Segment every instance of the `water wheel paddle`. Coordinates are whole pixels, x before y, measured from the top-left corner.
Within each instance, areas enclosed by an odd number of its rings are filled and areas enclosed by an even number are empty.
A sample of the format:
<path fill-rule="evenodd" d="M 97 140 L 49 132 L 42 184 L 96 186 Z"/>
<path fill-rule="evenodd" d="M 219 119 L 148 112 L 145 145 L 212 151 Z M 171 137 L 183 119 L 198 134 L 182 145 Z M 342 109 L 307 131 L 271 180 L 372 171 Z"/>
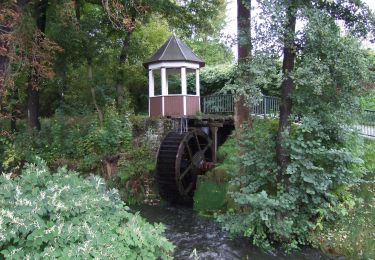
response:
<path fill-rule="evenodd" d="M 173 132 L 168 133 L 162 142 L 160 146 L 157 158 L 156 174 L 156 178 L 159 188 L 159 192 L 162 198 L 172 203 L 185 204 L 192 204 L 194 192 L 198 175 L 203 173 L 209 166 L 212 159 L 211 145 L 212 141 L 204 132 L 198 129 L 193 130 L 185 133 Z"/>

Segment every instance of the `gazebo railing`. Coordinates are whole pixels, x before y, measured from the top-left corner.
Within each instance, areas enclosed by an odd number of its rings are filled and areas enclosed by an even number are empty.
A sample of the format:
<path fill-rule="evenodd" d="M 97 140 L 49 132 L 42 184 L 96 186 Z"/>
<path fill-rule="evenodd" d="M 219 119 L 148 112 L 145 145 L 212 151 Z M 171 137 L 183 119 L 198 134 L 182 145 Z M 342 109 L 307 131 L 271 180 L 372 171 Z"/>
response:
<path fill-rule="evenodd" d="M 234 113 L 234 99 L 233 95 L 229 94 L 222 95 L 216 95 L 206 96 L 202 97 L 202 103 L 201 101 L 202 109 L 203 113 L 209 114 L 224 113 Z M 263 96 L 261 101 L 256 105 L 252 106 L 251 113 L 256 115 L 271 116 L 278 116 L 279 111 L 280 99 L 277 97 L 267 96 Z"/>

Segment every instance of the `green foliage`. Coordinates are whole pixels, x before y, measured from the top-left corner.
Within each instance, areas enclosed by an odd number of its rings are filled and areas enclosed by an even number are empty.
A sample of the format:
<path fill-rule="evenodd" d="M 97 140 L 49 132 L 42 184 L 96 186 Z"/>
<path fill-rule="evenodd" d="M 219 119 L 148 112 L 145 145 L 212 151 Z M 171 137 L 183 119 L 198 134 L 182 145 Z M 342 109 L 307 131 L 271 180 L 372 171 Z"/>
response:
<path fill-rule="evenodd" d="M 83 179 L 74 172 L 67 171 L 66 168 L 61 168 L 55 173 L 51 174 L 43 161 L 38 160 L 37 164 L 28 164 L 23 171 L 21 176 L 11 179 L 9 175 L 0 175 L 0 222 L 2 226 L 0 233 L 0 256 L 7 258 L 30 258 L 34 259 L 47 258 L 72 258 L 145 259 L 170 258 L 169 254 L 173 249 L 173 245 L 162 236 L 165 227 L 158 224 L 150 225 L 137 214 L 130 213 L 130 209 L 123 203 L 116 190 L 107 190 L 104 182 L 101 178 L 92 176 L 87 179 Z"/>
<path fill-rule="evenodd" d="M 79 151 L 83 158 L 84 164 L 91 169 L 101 160 L 107 155 L 114 155 L 125 149 L 129 149 L 131 147 L 132 133 L 132 127 L 130 122 L 126 116 L 120 116 L 113 105 L 107 108 L 103 125 L 101 127 L 96 120 L 89 127 L 87 135 L 79 141 Z"/>
<path fill-rule="evenodd" d="M 233 76 L 232 80 L 226 82 L 225 86 L 221 90 L 221 92 L 228 92 L 232 94 L 237 98 L 244 95 L 246 103 L 250 106 L 256 105 L 259 101 L 262 95 L 262 94 L 269 95 L 269 94 L 278 96 L 279 88 L 281 81 L 280 65 L 274 52 L 268 53 L 259 52 L 254 55 L 251 60 L 243 61 L 233 69 Z"/>
<path fill-rule="evenodd" d="M 365 152 L 363 157 L 364 163 L 367 173 L 363 181 L 357 186 L 353 187 L 352 191 L 357 199 L 357 203 L 348 213 L 346 217 L 330 224 L 323 230 L 319 229 L 312 233 L 311 239 L 313 244 L 324 251 L 341 255 L 347 255 L 354 259 L 375 259 L 375 240 L 373 239 L 375 227 L 375 141 L 371 140 L 365 140 L 363 148 Z"/>
<path fill-rule="evenodd" d="M 217 155 L 217 159 L 220 163 L 219 167 L 222 167 L 228 160 L 232 160 L 233 159 L 232 155 L 236 154 L 236 153 L 238 150 L 238 144 L 237 139 L 231 136 L 219 147 Z"/>
<path fill-rule="evenodd" d="M 215 183 L 208 179 L 202 180 L 202 178 L 199 178 L 197 187 L 194 194 L 194 210 L 206 213 L 223 209 L 226 203 L 226 184 Z"/>
<path fill-rule="evenodd" d="M 230 65 L 217 65 L 215 66 L 208 66 L 202 69 L 200 74 L 201 94 L 202 96 L 207 95 L 213 94 L 216 92 L 220 91 L 225 85 L 228 81 L 232 81 L 235 75 L 234 70 L 234 66 Z M 188 77 L 188 80 L 195 80 L 192 78 Z"/>
<path fill-rule="evenodd" d="M 368 92 L 367 92 L 365 96 L 362 96 L 360 102 L 361 102 L 361 106 L 364 110 L 365 109 L 375 110 L 375 90 L 373 90 Z"/>
<path fill-rule="evenodd" d="M 228 184 L 229 177 L 232 173 L 234 171 L 238 170 L 237 163 L 237 157 L 233 157 L 234 154 L 237 154 L 238 150 L 237 140 L 231 136 L 224 144 L 219 147 L 218 154 L 218 166 L 208 172 L 204 175 L 198 176 L 197 187 L 194 196 L 194 210 L 198 211 L 201 214 L 213 216 L 219 212 L 224 212 L 233 205 L 232 200 L 227 194 L 227 190 L 231 188 Z"/>
<path fill-rule="evenodd" d="M 220 42 L 220 39 L 209 40 L 205 40 L 201 41 L 195 39 L 191 40 L 187 39 L 187 42 L 197 56 L 203 59 L 208 66 L 223 65 L 225 64 L 230 65 L 234 59 L 233 54 L 230 48 L 223 43 Z"/>
<path fill-rule="evenodd" d="M 144 184 L 145 178 L 149 178 L 151 173 L 155 168 L 155 153 L 148 143 L 142 141 L 137 144 L 134 144 L 134 148 L 126 152 L 126 156 L 123 160 L 119 161 L 117 177 L 115 180 L 117 183 L 113 186 L 120 188 L 120 194 L 123 200 L 130 204 L 142 203 L 145 194 L 144 189 Z"/>
<path fill-rule="evenodd" d="M 127 115 L 119 115 L 114 106 L 109 106 L 105 111 L 105 121 L 101 127 L 96 116 L 92 114 L 85 117 L 67 117 L 59 111 L 52 119 L 44 120 L 41 131 L 21 131 L 16 134 L 14 141 L 3 139 L 1 146 L 4 151 L 4 160 L 3 164 L 4 168 L 9 170 L 12 168 L 21 166 L 25 162 L 32 162 L 36 155 L 47 161 L 50 166 L 58 166 L 64 164 L 72 164 L 73 167 L 85 172 L 90 172 L 99 168 L 101 162 L 105 156 L 116 155 L 124 151 L 130 150 L 132 138 L 132 126 Z"/>
<path fill-rule="evenodd" d="M 359 96 L 371 77 L 370 66 L 365 52 L 360 47 L 358 42 L 349 35 L 342 37 L 339 29 L 334 20 L 322 12 L 310 10 L 303 38 L 304 46 L 303 55 L 297 57 L 297 67 L 292 74 L 297 89 L 293 93 L 293 108 L 290 120 L 298 120 L 298 124 L 293 126 L 283 133 L 284 146 L 290 156 L 284 178 L 279 175 L 275 157 L 275 150 L 277 123 L 255 120 L 252 130 L 244 133 L 241 142 L 245 152 L 239 159 L 245 171 L 234 172 L 230 183 L 238 189 L 230 193 L 237 206 L 233 214 L 229 213 L 218 218 L 231 233 L 253 237 L 253 243 L 267 249 L 273 248 L 275 242 L 281 243 L 287 250 L 294 249 L 300 244 L 309 244 L 309 233 L 315 229 L 325 229 L 329 223 L 347 215 L 356 202 L 349 189 L 358 185 L 363 174 L 360 143 L 353 127 L 356 123 L 355 112 L 359 111 Z M 262 68 L 258 73 L 255 65 L 250 71 L 254 72 L 251 82 L 262 82 Z"/>
<path fill-rule="evenodd" d="M 277 186 L 275 179 L 277 166 L 274 160 L 274 155 L 276 131 L 275 122 L 271 121 L 257 120 L 253 122 L 253 129 L 250 131 L 244 131 L 244 135 L 240 142 L 246 152 L 237 159 L 243 163 L 245 174 L 239 174 L 239 169 L 234 171 L 228 172 L 231 177 L 229 184 L 238 188 L 233 190 L 230 194 L 236 204 L 242 207 L 250 207 L 249 210 L 232 212 L 219 217 L 219 221 L 223 223 L 225 228 L 234 234 L 239 234 L 253 237 L 253 242 L 257 245 L 263 246 L 265 248 L 269 248 L 270 244 L 266 241 L 267 237 L 267 227 L 270 227 L 276 220 L 276 210 L 282 208 L 282 204 L 275 199 L 277 190 Z M 273 197 L 268 199 L 268 194 Z M 269 215 L 273 215 L 272 219 Z"/>

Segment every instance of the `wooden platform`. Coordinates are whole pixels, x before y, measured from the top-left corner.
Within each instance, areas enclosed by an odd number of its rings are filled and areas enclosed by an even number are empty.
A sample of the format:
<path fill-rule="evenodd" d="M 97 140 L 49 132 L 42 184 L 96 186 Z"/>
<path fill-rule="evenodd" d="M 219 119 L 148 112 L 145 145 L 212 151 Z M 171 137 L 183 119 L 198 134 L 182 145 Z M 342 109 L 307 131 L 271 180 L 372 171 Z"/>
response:
<path fill-rule="evenodd" d="M 211 114 L 203 114 L 201 115 L 188 116 L 184 117 L 188 120 L 188 123 L 189 127 L 210 127 L 214 126 L 217 127 L 230 126 L 234 125 L 234 119 L 233 115 L 229 115 Z M 181 117 L 169 117 L 172 119 L 181 119 Z"/>

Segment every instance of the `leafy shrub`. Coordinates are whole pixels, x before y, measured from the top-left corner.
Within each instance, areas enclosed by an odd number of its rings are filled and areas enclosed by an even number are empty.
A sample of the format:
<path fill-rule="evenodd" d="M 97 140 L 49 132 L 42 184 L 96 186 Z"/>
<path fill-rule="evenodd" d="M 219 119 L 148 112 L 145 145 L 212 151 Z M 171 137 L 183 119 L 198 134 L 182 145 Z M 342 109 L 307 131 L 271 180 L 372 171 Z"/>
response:
<path fill-rule="evenodd" d="M 120 189 L 121 198 L 129 204 L 133 204 L 142 202 L 145 194 L 144 185 L 146 178 L 150 178 L 150 172 L 154 171 L 155 165 L 155 153 L 152 148 L 153 147 L 141 141 L 130 150 L 126 152 L 124 159 L 119 161 L 119 167 L 117 177 L 113 181 L 116 183 L 110 183 L 112 184 Z"/>
<path fill-rule="evenodd" d="M 227 195 L 227 191 L 231 188 L 228 184 L 229 176 L 238 170 L 238 158 L 232 155 L 238 154 L 238 146 L 237 139 L 230 137 L 219 147 L 217 157 L 218 165 L 204 175 L 198 176 L 196 190 L 194 194 L 194 210 L 195 210 L 204 215 L 214 215 L 220 212 L 224 212 L 233 206 L 232 199 Z"/>
<path fill-rule="evenodd" d="M 233 172 L 230 184 L 237 187 L 237 191 L 232 191 L 230 195 L 238 206 L 234 215 L 230 213 L 219 217 L 220 221 L 224 222 L 224 227 L 233 233 L 252 237 L 254 244 L 269 249 L 273 247 L 275 241 L 280 242 L 288 249 L 296 248 L 298 244 L 307 244 L 309 232 L 315 228 L 323 228 L 323 223 L 328 220 L 333 220 L 340 215 L 347 215 L 347 209 L 353 205 L 353 198 L 347 193 L 348 188 L 358 180 L 354 166 L 362 161 L 351 153 L 347 148 L 325 143 L 324 132 L 321 126 L 312 120 L 304 119 L 298 127 L 294 129 L 288 144 L 291 155 L 291 161 L 287 170 L 289 177 L 289 190 L 285 190 L 283 185 L 279 182 L 274 150 L 276 138 L 277 123 L 270 120 L 255 120 L 252 131 L 245 131 L 242 143 L 246 152 L 239 158 L 244 168 L 244 173 Z"/>
<path fill-rule="evenodd" d="M 234 172 L 231 183 L 239 189 L 230 193 L 238 207 L 233 214 L 228 214 L 220 217 L 226 228 L 233 233 L 252 237 L 254 244 L 270 249 L 276 242 L 281 244 L 288 250 L 295 248 L 299 245 L 309 243 L 309 233 L 318 229 L 325 229 L 329 223 L 339 220 L 341 216 L 346 216 L 356 201 L 350 190 L 358 184 L 363 173 L 360 156 L 360 140 L 356 134 L 355 126 L 357 122 L 355 116 L 359 110 L 359 96 L 362 90 L 361 86 L 368 84 L 371 74 L 365 52 L 361 49 L 358 42 L 350 36 L 341 37 L 339 29 L 334 21 L 318 11 L 309 14 L 309 22 L 304 33 L 305 46 L 303 54 L 292 74 L 296 87 L 292 95 L 293 105 L 290 121 L 298 120 L 298 126 L 289 128 L 284 133 L 283 142 L 288 158 L 286 170 L 278 168 L 275 157 L 276 129 L 271 123 L 255 121 L 253 129 L 244 133 L 242 142 L 245 152 L 240 159 L 244 171 Z M 262 81 L 261 73 L 257 74 L 255 81 Z"/>
<path fill-rule="evenodd" d="M 93 121 L 89 127 L 88 134 L 79 141 L 79 151 L 83 159 L 83 168 L 93 169 L 106 155 L 113 155 L 125 150 L 131 149 L 132 131 L 132 126 L 127 116 L 120 116 L 113 105 L 106 110 L 103 126 L 100 126 L 97 120 Z"/>
<path fill-rule="evenodd" d="M 375 110 L 375 90 L 371 90 L 373 91 L 369 91 L 366 95 L 361 98 L 361 106 L 364 110 L 365 109 Z"/>
<path fill-rule="evenodd" d="M 37 164 L 28 164 L 20 177 L 12 179 L 7 175 L 0 176 L 0 257 L 13 258 L 29 258 L 33 259 L 44 258 L 79 258 L 142 259 L 169 258 L 169 253 L 173 250 L 173 246 L 162 236 L 164 229 L 160 224 L 150 225 L 137 214 L 132 214 L 129 209 L 120 199 L 116 190 L 106 190 L 104 182 L 101 178 L 93 176 L 87 179 L 80 178 L 77 173 L 68 171 L 64 168 L 60 168 L 56 173 L 51 174 L 43 161 L 39 160 Z"/>
<path fill-rule="evenodd" d="M 374 238 L 375 222 L 375 141 L 370 139 L 365 141 L 364 150 L 365 152 L 363 157 L 365 169 L 367 173 L 363 182 L 353 188 L 353 193 L 358 199 L 356 205 L 351 209 L 346 217 L 332 223 L 324 229 L 319 229 L 312 233 L 311 239 L 314 245 L 321 248 L 323 251 L 342 255 L 346 255 L 356 259 L 375 259 L 375 242 Z"/>
<path fill-rule="evenodd" d="M 32 162 L 38 156 L 47 161 L 50 166 L 58 166 L 64 164 L 72 164 L 75 168 L 85 172 L 97 170 L 105 156 L 118 154 L 130 149 L 132 136 L 132 126 L 127 115 L 120 115 L 113 106 L 106 107 L 104 125 L 100 126 L 97 118 L 94 114 L 84 117 L 67 117 L 59 111 L 51 118 L 43 121 L 42 127 L 41 131 L 21 131 L 16 134 L 14 141 L 0 141 L 0 145 L 4 151 L 4 168 L 9 170 L 10 168 L 20 166 L 25 162 Z"/>
<path fill-rule="evenodd" d="M 234 70 L 234 66 L 230 65 L 216 65 L 218 66 L 207 67 L 203 69 L 200 75 L 201 95 L 210 95 L 215 93 L 222 89 L 228 81 L 232 81 L 235 76 Z M 187 85 L 194 85 L 193 82 L 196 79 L 193 77 L 189 77 L 187 81 L 192 81 L 192 83 Z"/>

